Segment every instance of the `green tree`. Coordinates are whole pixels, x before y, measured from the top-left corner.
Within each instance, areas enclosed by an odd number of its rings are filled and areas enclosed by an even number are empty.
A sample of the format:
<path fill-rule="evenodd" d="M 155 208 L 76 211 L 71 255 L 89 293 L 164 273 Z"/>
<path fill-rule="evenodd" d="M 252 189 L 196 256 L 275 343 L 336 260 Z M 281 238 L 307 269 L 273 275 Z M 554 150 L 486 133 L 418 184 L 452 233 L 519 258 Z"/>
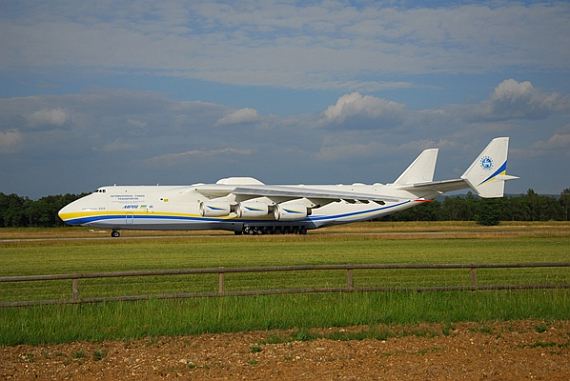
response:
<path fill-rule="evenodd" d="M 565 188 L 561 193 L 559 201 L 561 205 L 562 209 L 563 219 L 565 221 L 569 221 L 570 201 L 570 188 Z"/>
<path fill-rule="evenodd" d="M 4 227 L 23 227 L 27 225 L 27 221 L 25 217 L 25 204 L 29 199 L 21 197 L 15 194 L 6 195 L 0 192 L 0 225 Z"/>
<path fill-rule="evenodd" d="M 499 215 L 500 217 L 500 212 L 499 207 L 500 203 L 500 199 L 488 198 L 490 199 L 482 199 L 479 204 L 477 215 L 477 224 L 487 226 L 491 226 L 498 225 L 500 222 Z"/>
<path fill-rule="evenodd" d="M 455 221 L 463 221 L 468 220 L 467 211 L 467 203 L 464 197 L 454 196 L 456 197 L 445 197 L 444 201 L 442 205 L 442 220 Z"/>
<path fill-rule="evenodd" d="M 478 205 L 482 198 L 476 197 L 470 190 L 465 197 L 466 207 L 466 220 L 469 221 L 476 221 L 478 217 L 477 215 L 478 209 Z"/>

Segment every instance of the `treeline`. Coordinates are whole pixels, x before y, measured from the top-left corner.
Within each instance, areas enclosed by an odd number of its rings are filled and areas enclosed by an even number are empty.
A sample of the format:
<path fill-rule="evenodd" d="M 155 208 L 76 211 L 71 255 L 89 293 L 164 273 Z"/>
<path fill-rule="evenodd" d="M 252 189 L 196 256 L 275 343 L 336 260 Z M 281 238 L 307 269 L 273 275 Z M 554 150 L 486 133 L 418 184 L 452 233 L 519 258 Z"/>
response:
<path fill-rule="evenodd" d="M 568 221 L 570 217 L 570 187 L 561 192 L 560 197 L 539 195 L 530 188 L 526 194 L 517 196 L 506 196 L 502 198 L 482 199 L 469 192 L 466 196 L 456 196 L 446 197 L 443 201 L 435 200 L 416 207 L 381 218 L 382 221 L 475 221 L 484 225 L 494 225 L 502 221 Z M 55 227 L 64 226 L 57 213 L 63 206 L 87 194 L 77 195 L 73 194 L 46 196 L 36 201 L 13 194 L 7 195 L 0 192 L 0 227 Z"/>
<path fill-rule="evenodd" d="M 58 211 L 66 205 L 87 194 L 76 195 L 71 194 L 52 196 L 47 196 L 35 201 L 25 197 L 21 197 L 15 194 L 11 194 L 7 195 L 0 192 L 0 227 L 53 227 L 64 226 L 64 224 L 58 216 Z"/>
<path fill-rule="evenodd" d="M 445 197 L 444 201 L 435 200 L 416 207 L 381 218 L 382 221 L 474 221 L 483 225 L 495 225 L 502 221 L 568 221 L 570 217 L 570 187 L 561 192 L 559 197 L 554 196 L 540 195 L 530 188 L 526 194 L 515 196 L 507 196 L 500 198 L 483 199 L 470 192 L 465 196 L 457 196 Z"/>

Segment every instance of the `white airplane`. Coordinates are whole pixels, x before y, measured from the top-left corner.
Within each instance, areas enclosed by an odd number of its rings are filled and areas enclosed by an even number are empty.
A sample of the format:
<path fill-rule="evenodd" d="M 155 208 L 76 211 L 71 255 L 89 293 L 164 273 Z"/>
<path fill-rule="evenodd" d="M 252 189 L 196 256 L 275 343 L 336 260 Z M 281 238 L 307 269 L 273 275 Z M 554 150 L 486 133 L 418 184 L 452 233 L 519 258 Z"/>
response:
<path fill-rule="evenodd" d="M 470 188 L 483 198 L 502 197 L 505 181 L 519 178 L 506 174 L 509 137 L 494 138 L 459 179 L 440 181 L 433 181 L 438 149 L 425 149 L 406 170 L 391 184 L 316 185 L 312 186 L 298 185 L 266 185 L 252 177 L 231 177 L 222 179 L 214 184 L 197 184 L 186 186 L 102 186 L 95 192 L 71 203 L 59 211 L 60 218 L 67 224 L 112 229 L 112 237 L 120 237 L 119 230 L 207 230 L 216 229 L 233 231 L 237 234 L 268 234 L 293 233 L 306 234 L 307 230 L 335 225 L 375 219 L 381 216 L 403 210 L 433 199 L 446 192 Z"/>

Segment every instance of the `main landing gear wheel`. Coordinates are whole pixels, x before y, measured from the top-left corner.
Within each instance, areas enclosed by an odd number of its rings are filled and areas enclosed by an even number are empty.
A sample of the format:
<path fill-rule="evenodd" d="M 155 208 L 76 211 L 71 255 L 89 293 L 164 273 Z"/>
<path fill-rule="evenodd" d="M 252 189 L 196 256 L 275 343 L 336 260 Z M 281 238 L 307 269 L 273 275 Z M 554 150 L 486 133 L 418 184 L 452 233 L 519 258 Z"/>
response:
<path fill-rule="evenodd" d="M 236 235 L 242 234 L 251 235 L 279 234 L 294 234 L 305 235 L 307 234 L 307 230 L 306 226 L 300 225 L 302 226 L 256 226 L 244 225 L 241 232 L 235 232 Z"/>
<path fill-rule="evenodd" d="M 111 236 L 117 238 L 115 237 L 120 237 L 120 232 L 116 230 L 113 230 L 111 234 Z"/>

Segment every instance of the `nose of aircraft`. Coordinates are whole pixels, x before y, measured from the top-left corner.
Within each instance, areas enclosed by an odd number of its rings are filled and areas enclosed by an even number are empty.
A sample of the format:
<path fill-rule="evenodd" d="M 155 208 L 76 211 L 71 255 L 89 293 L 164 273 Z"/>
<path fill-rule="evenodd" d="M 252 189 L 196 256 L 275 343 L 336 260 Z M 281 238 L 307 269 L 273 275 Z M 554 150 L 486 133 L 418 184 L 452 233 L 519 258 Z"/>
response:
<path fill-rule="evenodd" d="M 80 209 L 77 208 L 77 201 L 76 201 L 67 205 L 60 210 L 59 209 L 58 215 L 61 220 L 68 224 L 72 225 L 76 225 L 80 224 L 79 220 L 76 218 L 78 217 L 77 213 Z"/>

